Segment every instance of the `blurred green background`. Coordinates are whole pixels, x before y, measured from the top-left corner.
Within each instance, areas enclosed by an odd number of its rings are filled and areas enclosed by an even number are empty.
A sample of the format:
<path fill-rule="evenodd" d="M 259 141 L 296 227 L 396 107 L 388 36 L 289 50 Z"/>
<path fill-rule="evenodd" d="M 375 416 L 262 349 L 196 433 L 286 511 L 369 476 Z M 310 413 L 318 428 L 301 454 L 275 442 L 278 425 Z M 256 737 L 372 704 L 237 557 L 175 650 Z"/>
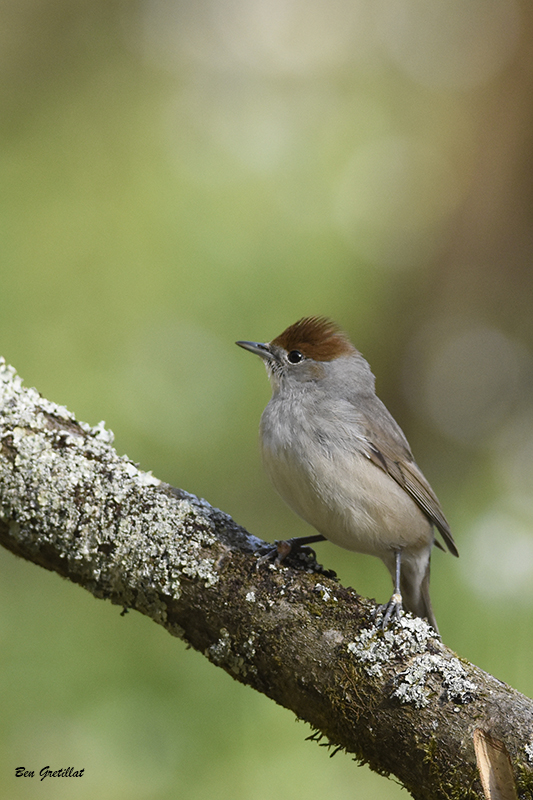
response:
<path fill-rule="evenodd" d="M 459 561 L 435 551 L 431 595 L 444 640 L 460 654 L 527 694 L 533 694 L 533 274 L 533 13 L 529 4 L 504 0 L 366 0 L 76 0 L 5 0 L 0 3 L 0 351 L 30 385 L 93 425 L 103 418 L 115 433 L 117 448 L 160 478 L 206 498 L 259 536 L 270 539 L 311 532 L 278 499 L 260 468 L 256 428 L 270 388 L 260 363 L 234 346 L 235 339 L 269 340 L 302 315 L 326 314 L 340 322 L 373 366 L 380 395 L 403 427 L 421 466 L 440 497 L 462 555 Z M 240 685 L 149 620 L 99 601 L 60 578 L 0 552 L 0 799 L 37 798 L 277 800 L 331 798 L 405 798 L 399 786 L 305 740 L 310 730 L 290 713 Z M 389 579 L 381 563 L 324 544 L 317 547 L 319 559 L 360 592 L 383 601 L 390 595 Z M 85 767 L 84 779 L 15 779 L 15 767 L 39 768 Z"/>

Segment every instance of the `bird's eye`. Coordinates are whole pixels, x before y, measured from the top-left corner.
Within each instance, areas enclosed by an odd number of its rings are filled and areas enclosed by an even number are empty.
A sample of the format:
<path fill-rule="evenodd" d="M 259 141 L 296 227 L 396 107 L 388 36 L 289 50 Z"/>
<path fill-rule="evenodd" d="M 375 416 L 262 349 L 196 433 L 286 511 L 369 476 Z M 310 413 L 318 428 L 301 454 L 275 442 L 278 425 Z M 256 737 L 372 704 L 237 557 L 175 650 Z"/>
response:
<path fill-rule="evenodd" d="M 298 363 L 302 361 L 304 357 L 302 353 L 297 350 L 293 350 L 288 353 L 287 358 L 290 363 L 294 364 Z"/>

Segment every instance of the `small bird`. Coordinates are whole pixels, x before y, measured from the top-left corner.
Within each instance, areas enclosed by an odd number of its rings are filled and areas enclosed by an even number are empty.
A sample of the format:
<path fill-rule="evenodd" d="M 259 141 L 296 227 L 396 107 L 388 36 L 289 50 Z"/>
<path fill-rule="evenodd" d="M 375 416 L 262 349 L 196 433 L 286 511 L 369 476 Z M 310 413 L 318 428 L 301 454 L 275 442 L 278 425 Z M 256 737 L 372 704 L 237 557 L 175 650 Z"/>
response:
<path fill-rule="evenodd" d="M 383 617 L 383 628 L 394 617 L 399 618 L 402 608 L 426 619 L 438 633 L 429 593 L 430 555 L 434 544 L 444 549 L 434 536 L 434 526 L 438 529 L 449 551 L 457 557 L 458 552 L 448 524 L 435 494 L 415 462 L 405 435 L 375 392 L 375 378 L 368 363 L 338 326 L 327 318 L 313 316 L 300 319 L 267 344 L 240 340 L 236 344 L 260 356 L 264 361 L 272 389 L 272 396 L 261 417 L 260 438 L 263 463 L 276 490 L 291 508 L 320 534 L 288 540 L 283 556 L 296 546 L 326 539 L 346 549 L 376 556 L 384 562 L 392 577 L 394 590 Z"/>

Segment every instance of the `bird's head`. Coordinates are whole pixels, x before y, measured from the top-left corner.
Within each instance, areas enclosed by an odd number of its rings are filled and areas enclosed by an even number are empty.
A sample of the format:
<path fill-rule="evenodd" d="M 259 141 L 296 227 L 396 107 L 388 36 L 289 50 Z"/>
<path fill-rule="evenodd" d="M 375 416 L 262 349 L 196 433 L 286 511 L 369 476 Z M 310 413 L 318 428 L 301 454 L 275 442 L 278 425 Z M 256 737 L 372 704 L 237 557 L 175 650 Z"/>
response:
<path fill-rule="evenodd" d="M 270 342 L 262 343 L 239 340 L 236 344 L 260 356 L 264 361 L 274 393 L 285 387 L 295 388 L 298 384 L 331 382 L 333 384 L 340 380 L 349 380 L 355 370 L 363 375 L 367 373 L 372 377 L 367 363 L 342 330 L 332 321 L 324 317 L 311 316 L 303 318 L 290 326 Z"/>

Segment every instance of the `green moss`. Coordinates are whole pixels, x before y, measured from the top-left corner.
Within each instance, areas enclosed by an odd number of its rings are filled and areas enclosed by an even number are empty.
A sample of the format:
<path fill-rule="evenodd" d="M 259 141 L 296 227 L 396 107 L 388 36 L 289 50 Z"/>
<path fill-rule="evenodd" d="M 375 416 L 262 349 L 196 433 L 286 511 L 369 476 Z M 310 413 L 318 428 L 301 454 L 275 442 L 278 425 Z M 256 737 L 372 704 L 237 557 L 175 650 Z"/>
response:
<path fill-rule="evenodd" d="M 518 796 L 521 800 L 530 800 L 533 796 L 533 771 L 520 763 L 516 763 L 513 765 L 516 778 L 516 785 Z"/>

